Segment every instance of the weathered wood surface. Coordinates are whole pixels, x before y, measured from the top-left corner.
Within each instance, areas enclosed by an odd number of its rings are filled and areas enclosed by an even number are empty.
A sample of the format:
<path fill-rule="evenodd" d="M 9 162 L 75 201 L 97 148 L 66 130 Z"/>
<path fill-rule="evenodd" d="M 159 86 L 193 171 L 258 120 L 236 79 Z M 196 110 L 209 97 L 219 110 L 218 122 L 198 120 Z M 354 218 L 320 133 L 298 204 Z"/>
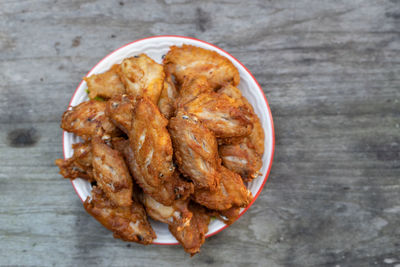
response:
<path fill-rule="evenodd" d="M 92 1 L 0 0 L 0 265 L 66 265 L 71 266 L 108 265 L 151 266 L 177 265 L 302 266 L 398 266 L 400 260 L 400 2 L 396 0 L 354 1 L 211 1 L 162 0 L 154 1 Z M 200 254 L 190 259 L 179 246 L 142 246 L 118 241 L 86 213 L 68 181 L 61 178 L 52 161 L 62 156 L 60 117 L 81 77 L 102 57 L 119 46 L 139 38 L 162 34 L 176 34 L 196 37 L 213 43 L 229 51 L 249 68 L 261 84 L 268 98 L 275 121 L 276 137 L 276 152 L 270 177 L 261 195 L 249 211 L 231 227 L 208 239 Z"/>

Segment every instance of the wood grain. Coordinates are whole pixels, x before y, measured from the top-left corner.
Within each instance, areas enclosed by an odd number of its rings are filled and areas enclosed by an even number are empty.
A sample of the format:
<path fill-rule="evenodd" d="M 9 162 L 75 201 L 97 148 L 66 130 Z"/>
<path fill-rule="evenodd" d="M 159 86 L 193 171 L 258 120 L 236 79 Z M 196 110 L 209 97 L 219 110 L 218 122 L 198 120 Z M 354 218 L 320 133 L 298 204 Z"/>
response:
<path fill-rule="evenodd" d="M 396 0 L 314 1 L 309 0 L 293 1 L 196 1 L 174 0 L 134 1 L 96 1 L 0 0 L 0 265 L 81 266 L 152 266 L 156 265 L 187 266 L 392 266 L 400 263 L 400 128 L 400 2 Z M 273 113 L 276 133 L 276 151 L 270 177 L 262 193 L 250 210 L 232 226 L 207 240 L 200 254 L 190 259 L 179 246 L 142 246 L 113 239 L 111 234 L 86 213 L 68 181 L 61 178 L 53 161 L 62 156 L 60 118 L 80 80 L 93 65 L 108 53 L 126 43 L 140 38 L 161 34 L 175 34 L 195 37 L 215 44 L 230 52 L 249 68 L 264 89 Z"/>

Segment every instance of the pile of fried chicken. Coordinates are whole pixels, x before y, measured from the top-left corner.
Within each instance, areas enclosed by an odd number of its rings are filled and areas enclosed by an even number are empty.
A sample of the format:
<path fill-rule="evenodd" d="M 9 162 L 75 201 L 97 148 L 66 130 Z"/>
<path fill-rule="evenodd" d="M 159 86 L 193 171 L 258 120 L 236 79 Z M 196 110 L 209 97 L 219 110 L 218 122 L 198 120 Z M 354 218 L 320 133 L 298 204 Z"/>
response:
<path fill-rule="evenodd" d="M 229 60 L 213 51 L 189 45 L 173 46 L 163 58 L 163 64 L 159 64 L 145 54 L 124 59 L 121 64 L 115 64 L 106 72 L 84 78 L 87 84 L 89 100 L 67 110 L 62 117 L 61 128 L 80 137 L 84 142 L 73 144 L 74 154 L 70 159 L 56 159 L 61 175 L 68 179 L 83 178 L 92 184 L 91 196 L 84 202 L 85 209 L 105 227 L 114 233 L 114 237 L 143 244 L 151 244 L 156 237 L 147 217 L 168 224 L 170 231 L 188 253 L 192 255 L 198 252 L 205 239 L 211 217 L 216 217 L 229 225 L 238 218 L 240 209 L 249 205 L 253 197 L 245 184 L 258 176 L 262 163 L 261 158 L 264 151 L 264 133 L 259 119 L 250 104 L 237 87 L 240 80 L 239 72 Z"/>

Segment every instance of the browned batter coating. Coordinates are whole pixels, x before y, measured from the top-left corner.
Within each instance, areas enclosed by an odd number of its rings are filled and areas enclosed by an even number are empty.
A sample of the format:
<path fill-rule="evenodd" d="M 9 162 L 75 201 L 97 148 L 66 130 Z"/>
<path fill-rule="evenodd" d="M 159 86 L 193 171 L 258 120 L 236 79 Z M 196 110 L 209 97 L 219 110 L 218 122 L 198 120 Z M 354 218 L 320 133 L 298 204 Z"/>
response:
<path fill-rule="evenodd" d="M 120 65 L 120 69 L 118 73 L 126 89 L 126 93 L 135 96 L 145 96 L 151 99 L 154 104 L 157 104 L 162 90 L 165 76 L 163 66 L 157 63 L 152 59 L 145 54 L 141 54 L 136 56 L 129 58 L 124 59 Z"/>
<path fill-rule="evenodd" d="M 189 209 L 193 215 L 188 224 L 186 224 L 182 229 L 173 224 L 168 225 L 170 231 L 183 247 L 187 253 L 190 253 L 192 257 L 196 253 L 200 252 L 200 248 L 205 241 L 205 236 L 208 231 L 208 227 L 210 220 L 210 216 L 203 207 L 192 202 L 189 205 Z"/>
<path fill-rule="evenodd" d="M 90 214 L 105 227 L 113 232 L 115 238 L 119 238 L 125 241 L 130 241 L 140 243 L 146 245 L 151 244 L 156 235 L 153 230 L 147 219 L 147 216 L 143 207 L 139 202 L 133 200 L 132 205 L 125 207 L 121 207 L 115 206 L 113 202 L 109 200 L 104 192 L 99 188 L 95 186 L 92 190 L 91 197 L 88 197 L 84 203 L 85 210 Z"/>
<path fill-rule="evenodd" d="M 174 170 L 172 159 L 173 150 L 170 136 L 166 128 L 168 122 L 153 103 L 149 99 L 144 97 L 137 100 L 134 111 L 131 130 L 129 133 L 130 146 L 132 154 L 129 161 L 135 180 L 145 193 L 151 195 L 159 201 L 167 205 L 171 203 L 166 203 L 164 198 L 158 197 L 160 194 L 159 189 L 162 188 L 163 184 L 170 181 Z"/>
<path fill-rule="evenodd" d="M 114 64 L 108 71 L 100 74 L 94 74 L 88 77 L 82 78 L 86 81 L 88 88 L 88 95 L 91 100 L 97 97 L 100 97 L 104 99 L 107 99 L 120 94 L 125 93 L 125 88 L 120 79 L 118 74 L 120 66 L 118 64 Z"/>
<path fill-rule="evenodd" d="M 92 158 L 92 148 L 90 142 L 86 142 L 84 143 L 77 143 L 72 145 L 74 152 L 73 156 L 65 160 L 63 159 L 57 159 L 55 162 L 57 166 L 58 166 L 60 170 L 60 174 L 67 178 L 71 179 L 80 178 L 87 180 L 90 182 L 94 181 L 93 173 Z"/>
<path fill-rule="evenodd" d="M 214 132 L 215 136 L 218 138 L 222 138 L 242 136 L 246 136 L 250 134 L 253 127 L 249 112 L 242 102 L 234 99 L 225 94 L 211 92 L 209 93 L 203 93 L 199 95 L 194 99 L 183 106 L 183 110 L 187 113 L 195 115 L 207 128 Z"/>
<path fill-rule="evenodd" d="M 114 97 L 108 101 L 107 100 L 106 108 L 105 112 L 107 116 L 111 121 L 114 124 L 120 129 L 127 134 L 128 134 L 131 128 L 133 114 L 135 101 L 135 97 L 130 95 L 123 94 Z"/>
<path fill-rule="evenodd" d="M 160 96 L 158 103 L 158 107 L 160 111 L 164 116 L 164 117 L 168 119 L 173 116 L 175 109 L 175 103 L 176 99 L 178 96 L 178 92 L 170 76 L 166 76 L 164 83 L 163 89 Z"/>
<path fill-rule="evenodd" d="M 164 58 L 164 65 L 166 72 L 175 76 L 178 83 L 182 84 L 185 78 L 189 76 L 198 76 L 202 75 L 206 76 L 212 88 L 218 87 L 226 83 L 230 83 L 234 85 L 239 84 L 240 79 L 239 72 L 229 59 L 213 51 L 189 45 L 184 45 L 181 47 L 171 46 L 169 51 Z"/>
<path fill-rule="evenodd" d="M 239 175 L 222 166 L 220 168 L 221 178 L 219 186 L 217 190 L 213 192 L 206 189 L 200 190 L 196 190 L 193 195 L 193 199 L 198 203 L 210 209 L 215 210 L 226 210 L 232 207 L 244 207 L 248 205 L 252 200 L 252 196 L 251 192 L 247 189 Z"/>
<path fill-rule="evenodd" d="M 196 188 L 207 188 L 211 190 L 215 190 L 219 182 L 220 176 L 218 172 L 218 167 L 220 164 L 220 160 L 218 154 L 218 148 L 216 139 L 213 133 L 201 124 L 201 122 L 182 113 L 178 113 L 176 117 L 171 118 L 169 125 L 169 129 L 174 147 L 176 161 L 182 174 L 190 178 L 194 183 Z"/>
<path fill-rule="evenodd" d="M 116 136 L 120 134 L 120 130 L 113 124 L 111 122 L 105 114 L 106 102 L 93 100 L 82 102 L 82 103 L 74 107 L 70 110 L 65 111 L 62 117 L 61 128 L 68 132 L 71 132 L 81 137 L 85 140 L 89 140 L 93 136 L 102 136 L 107 135 L 112 136 Z"/>
<path fill-rule="evenodd" d="M 132 205 L 132 179 L 121 153 L 105 144 L 100 138 L 96 137 L 92 139 L 92 145 L 93 161 L 92 159 L 94 177 L 98 185 L 105 193 L 109 199 L 117 205 L 126 207 Z"/>
<path fill-rule="evenodd" d="M 186 77 L 184 80 L 179 92 L 179 96 L 176 102 L 177 109 L 181 109 L 184 105 L 185 104 L 193 100 L 198 96 L 203 93 L 208 93 L 213 92 L 213 90 L 209 84 L 206 77 L 204 76 L 194 76 L 192 77 Z"/>

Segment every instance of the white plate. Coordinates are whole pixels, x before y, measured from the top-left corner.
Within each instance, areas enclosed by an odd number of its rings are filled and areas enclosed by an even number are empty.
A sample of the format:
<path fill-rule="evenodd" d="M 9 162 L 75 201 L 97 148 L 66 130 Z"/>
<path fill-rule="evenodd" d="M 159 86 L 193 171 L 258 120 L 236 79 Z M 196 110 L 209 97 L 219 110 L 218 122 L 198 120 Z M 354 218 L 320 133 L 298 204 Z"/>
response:
<path fill-rule="evenodd" d="M 130 57 L 144 52 L 158 63 L 162 63 L 162 56 L 168 52 L 170 46 L 175 45 L 179 46 L 183 44 L 187 44 L 196 46 L 215 51 L 229 59 L 239 71 L 240 75 L 240 81 L 239 88 L 243 94 L 253 106 L 256 113 L 260 118 L 265 134 L 265 152 L 262 159 L 263 163 L 261 170 L 262 175 L 248 183 L 248 187 L 251 191 L 254 197 L 253 202 L 245 209 L 241 210 L 241 215 L 249 208 L 260 193 L 267 179 L 271 167 L 274 150 L 274 130 L 272 117 L 268 103 L 261 88 L 251 73 L 235 58 L 223 50 L 211 44 L 193 38 L 177 36 L 156 36 L 138 40 L 121 47 L 108 55 L 93 67 L 86 76 L 106 72 L 114 63 L 121 63 L 124 58 Z M 177 240 L 171 235 L 166 224 L 150 220 L 151 224 L 158 237 L 154 241 L 155 244 L 177 244 Z M 90 195 L 91 189 L 90 183 L 85 180 L 77 178 L 71 182 L 80 199 L 83 201 Z M 64 158 L 70 158 L 73 154 L 72 144 L 80 142 L 80 138 L 70 133 L 63 131 L 63 144 Z M 86 82 L 82 80 L 73 95 L 69 105 L 70 107 L 75 106 L 84 101 L 89 100 L 86 91 L 87 87 Z M 212 220 L 206 237 L 216 234 L 224 229 L 228 226 L 219 220 Z"/>

